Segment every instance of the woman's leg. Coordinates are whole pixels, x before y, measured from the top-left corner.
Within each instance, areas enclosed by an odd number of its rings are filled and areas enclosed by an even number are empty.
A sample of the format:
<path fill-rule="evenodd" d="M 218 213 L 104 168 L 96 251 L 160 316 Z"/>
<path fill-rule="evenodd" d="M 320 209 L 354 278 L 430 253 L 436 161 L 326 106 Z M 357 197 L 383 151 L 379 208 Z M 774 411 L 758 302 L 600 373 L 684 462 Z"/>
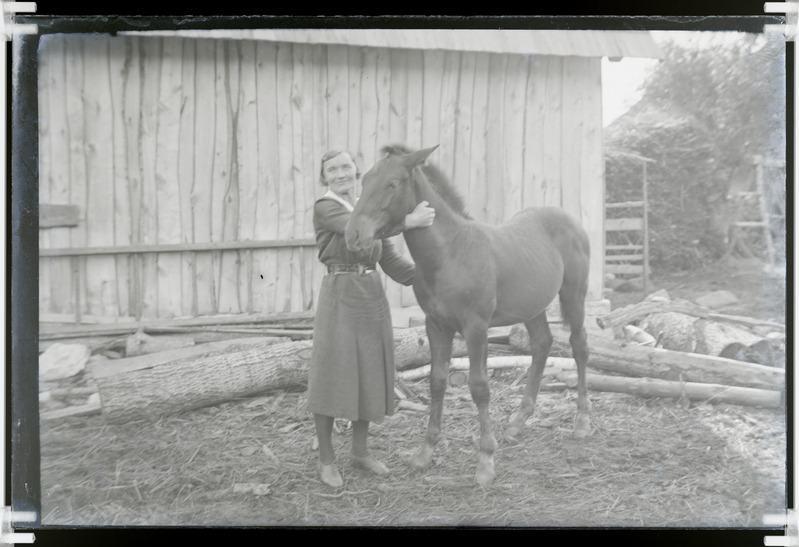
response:
<path fill-rule="evenodd" d="M 343 480 L 335 463 L 335 455 L 332 444 L 332 434 L 334 418 L 329 416 L 314 414 L 314 418 L 317 436 L 319 444 L 319 459 L 317 463 L 317 468 L 321 481 L 330 486 L 336 488 L 343 486 Z"/>
<path fill-rule="evenodd" d="M 335 455 L 332 444 L 332 434 L 334 419 L 333 417 L 319 414 L 314 414 L 315 427 L 319 446 L 319 459 L 322 464 L 329 465 L 335 461 Z"/>
<path fill-rule="evenodd" d="M 353 429 L 352 452 L 351 458 L 354 465 L 380 475 L 385 474 L 389 472 L 388 468 L 381 462 L 370 455 L 367 446 L 367 441 L 369 421 L 362 420 L 352 422 Z"/>

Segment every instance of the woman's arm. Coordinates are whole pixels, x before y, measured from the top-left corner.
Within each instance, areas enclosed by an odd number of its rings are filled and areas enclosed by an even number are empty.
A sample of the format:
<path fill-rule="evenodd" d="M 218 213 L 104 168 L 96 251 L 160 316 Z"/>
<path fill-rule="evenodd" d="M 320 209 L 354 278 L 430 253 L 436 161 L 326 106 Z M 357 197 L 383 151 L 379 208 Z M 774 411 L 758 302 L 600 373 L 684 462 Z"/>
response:
<path fill-rule="evenodd" d="M 392 242 L 388 239 L 382 239 L 382 254 L 379 263 L 383 271 L 392 279 L 396 282 L 406 286 L 412 285 L 413 281 L 415 268 L 415 264 L 400 254 Z"/>

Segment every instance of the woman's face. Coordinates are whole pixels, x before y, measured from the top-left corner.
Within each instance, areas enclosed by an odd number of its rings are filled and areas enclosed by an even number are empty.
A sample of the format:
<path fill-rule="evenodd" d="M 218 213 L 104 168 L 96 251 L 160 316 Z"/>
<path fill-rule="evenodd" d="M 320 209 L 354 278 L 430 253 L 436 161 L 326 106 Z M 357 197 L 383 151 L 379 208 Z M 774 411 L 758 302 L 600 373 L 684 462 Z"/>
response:
<path fill-rule="evenodd" d="M 345 194 L 354 192 L 356 181 L 356 167 L 353 161 L 345 151 L 324 162 L 323 169 L 325 180 L 332 191 L 337 194 Z"/>

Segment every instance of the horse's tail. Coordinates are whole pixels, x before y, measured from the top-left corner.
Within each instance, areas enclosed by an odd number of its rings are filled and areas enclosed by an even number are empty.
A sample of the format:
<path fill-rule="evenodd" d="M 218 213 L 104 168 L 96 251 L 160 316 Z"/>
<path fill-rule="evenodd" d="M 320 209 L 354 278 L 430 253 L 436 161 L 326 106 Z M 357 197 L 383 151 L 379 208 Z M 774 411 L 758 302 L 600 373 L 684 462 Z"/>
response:
<path fill-rule="evenodd" d="M 562 319 L 569 324 L 572 332 L 583 327 L 585 312 L 585 299 L 588 291 L 590 256 L 590 245 L 588 235 L 585 231 L 577 222 L 570 218 L 570 229 L 562 231 L 561 235 L 567 235 L 561 247 L 561 254 L 564 264 L 564 274 L 563 283 L 559 295 Z"/>

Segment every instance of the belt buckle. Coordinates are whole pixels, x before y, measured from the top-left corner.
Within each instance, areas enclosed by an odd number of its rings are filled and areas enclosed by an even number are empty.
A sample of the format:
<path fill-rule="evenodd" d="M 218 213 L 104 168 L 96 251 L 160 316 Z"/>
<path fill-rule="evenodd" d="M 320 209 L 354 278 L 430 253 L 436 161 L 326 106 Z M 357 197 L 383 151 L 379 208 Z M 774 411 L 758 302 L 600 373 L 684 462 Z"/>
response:
<path fill-rule="evenodd" d="M 367 267 L 363 264 L 359 264 L 361 263 L 357 264 L 357 275 L 364 275 L 367 271 Z"/>

